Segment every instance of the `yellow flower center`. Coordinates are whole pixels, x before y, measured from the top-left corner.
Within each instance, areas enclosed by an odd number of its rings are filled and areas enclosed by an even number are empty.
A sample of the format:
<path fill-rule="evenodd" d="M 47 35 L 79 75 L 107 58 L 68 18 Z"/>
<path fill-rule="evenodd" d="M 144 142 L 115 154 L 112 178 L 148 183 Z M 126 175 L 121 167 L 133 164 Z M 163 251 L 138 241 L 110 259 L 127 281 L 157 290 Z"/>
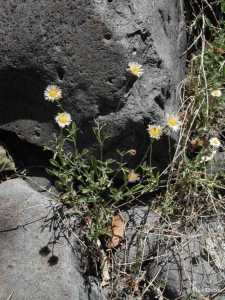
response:
<path fill-rule="evenodd" d="M 58 119 L 59 123 L 64 124 L 68 123 L 69 120 L 67 115 L 63 114 L 59 116 Z"/>
<path fill-rule="evenodd" d="M 128 175 L 128 182 L 135 182 L 140 180 L 140 178 L 139 174 L 136 173 L 132 170 L 131 170 Z"/>
<path fill-rule="evenodd" d="M 168 119 L 167 124 L 169 127 L 174 127 L 178 125 L 178 122 L 176 118 L 174 117 L 172 117 Z"/>
<path fill-rule="evenodd" d="M 137 76 L 141 73 L 141 68 L 138 66 L 134 65 L 130 67 L 131 73 Z"/>
<path fill-rule="evenodd" d="M 160 127 L 153 127 L 149 128 L 149 133 L 150 137 L 155 138 L 157 138 L 155 139 L 159 138 L 162 132 Z"/>
<path fill-rule="evenodd" d="M 48 95 L 49 93 L 49 97 L 53 98 L 57 98 L 59 96 L 59 92 L 57 88 L 55 87 L 53 87 L 49 90 Z"/>

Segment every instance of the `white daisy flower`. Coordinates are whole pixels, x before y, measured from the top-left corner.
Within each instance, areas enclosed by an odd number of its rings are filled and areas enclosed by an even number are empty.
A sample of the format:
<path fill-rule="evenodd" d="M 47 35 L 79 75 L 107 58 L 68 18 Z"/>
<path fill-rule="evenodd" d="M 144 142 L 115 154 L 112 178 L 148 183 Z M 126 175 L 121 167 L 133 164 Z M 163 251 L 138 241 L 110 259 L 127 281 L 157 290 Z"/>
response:
<path fill-rule="evenodd" d="M 44 96 L 45 100 L 52 102 L 54 102 L 62 99 L 62 90 L 56 85 L 51 85 L 47 86 L 47 87 L 44 92 Z"/>
<path fill-rule="evenodd" d="M 221 144 L 220 140 L 216 137 L 211 137 L 213 138 L 210 138 L 209 142 L 212 147 L 214 148 L 218 148 L 222 145 Z"/>
<path fill-rule="evenodd" d="M 128 64 L 128 68 L 127 71 L 131 74 L 139 78 L 143 75 L 144 71 L 142 65 L 135 62 L 131 62 Z"/>
<path fill-rule="evenodd" d="M 55 116 L 55 120 L 59 127 L 63 128 L 70 125 L 72 121 L 71 115 L 69 113 L 65 112 L 61 113 L 58 113 L 56 117 Z"/>
<path fill-rule="evenodd" d="M 163 132 L 162 127 L 158 125 L 148 125 L 148 126 L 147 130 L 150 137 L 150 138 L 154 139 L 159 140 Z"/>
<path fill-rule="evenodd" d="M 140 179 L 140 178 L 139 174 L 134 171 L 135 170 L 130 170 L 128 176 L 128 181 L 129 183 L 133 183 L 139 181 Z"/>
<path fill-rule="evenodd" d="M 176 132 L 180 129 L 181 123 L 178 116 L 174 114 L 170 115 L 167 115 L 166 122 L 167 126 L 175 132 Z"/>
<path fill-rule="evenodd" d="M 211 96 L 216 97 L 221 97 L 222 95 L 222 91 L 219 89 L 215 90 L 212 90 L 211 92 Z"/>

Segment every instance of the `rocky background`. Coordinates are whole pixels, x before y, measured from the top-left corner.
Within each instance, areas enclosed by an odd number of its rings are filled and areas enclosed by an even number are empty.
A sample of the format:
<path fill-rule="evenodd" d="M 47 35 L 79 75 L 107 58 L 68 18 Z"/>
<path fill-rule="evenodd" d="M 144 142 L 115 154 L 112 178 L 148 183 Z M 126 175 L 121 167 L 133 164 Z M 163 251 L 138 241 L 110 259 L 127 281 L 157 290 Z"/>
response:
<path fill-rule="evenodd" d="M 179 100 L 179 84 L 184 77 L 185 65 L 184 53 L 186 45 L 182 0 L 126 0 L 122 1 L 116 0 L 60 0 L 18 1 L 2 1 L 0 11 L 0 38 L 1 42 L 0 53 L 0 130 L 7 141 L 8 132 L 14 133 L 20 139 L 35 145 L 51 144 L 56 127 L 54 120 L 56 109 L 55 105 L 44 100 L 43 93 L 48 84 L 56 82 L 63 90 L 63 103 L 65 110 L 71 113 L 81 132 L 79 140 L 81 148 L 93 146 L 92 128 L 94 119 L 103 121 L 107 124 L 111 138 L 105 149 L 105 153 L 112 156 L 116 149 L 136 148 L 141 158 L 149 142 L 146 130 L 148 123 L 163 123 L 166 112 L 176 111 Z M 126 71 L 128 63 L 133 61 L 143 64 L 144 76 L 137 82 L 131 82 Z M 166 159 L 166 153 L 163 142 L 157 145 L 155 160 L 159 163 Z"/>
<path fill-rule="evenodd" d="M 111 138 L 105 149 L 107 155 L 113 156 L 116 149 L 138 148 L 138 156 L 142 156 L 148 143 L 146 128 L 149 123 L 158 123 L 163 124 L 166 113 L 176 111 L 179 104 L 179 84 L 184 79 L 185 63 L 184 52 L 186 47 L 184 14 L 181 0 L 43 0 L 35 1 L 11 0 L 1 1 L 0 10 L 0 141 L 14 153 L 18 160 L 30 161 L 30 164 L 37 164 L 46 160 L 38 147 L 52 144 L 57 128 L 54 122 L 56 107 L 44 100 L 43 93 L 48 84 L 55 83 L 62 87 L 64 108 L 70 113 L 80 129 L 80 147 L 92 147 L 94 143 L 91 131 L 95 119 L 104 121 L 107 125 Z M 50 249 L 46 248 L 50 238 L 48 231 L 41 231 L 42 218 L 46 216 L 51 201 L 49 196 L 43 195 L 43 191 L 30 186 L 21 179 L 14 179 L 0 184 L 0 299 L 32 300 L 44 299 L 49 300 L 56 299 L 99 299 L 103 297 L 98 283 L 85 284 L 76 256 L 69 245 L 60 242 Z M 136 82 L 130 80 L 126 71 L 128 63 L 133 61 L 143 64 L 144 76 Z M 167 151 L 163 140 L 157 143 L 154 160 L 159 165 L 166 159 Z M 44 190 L 48 189 L 42 181 L 37 186 L 45 186 Z"/>

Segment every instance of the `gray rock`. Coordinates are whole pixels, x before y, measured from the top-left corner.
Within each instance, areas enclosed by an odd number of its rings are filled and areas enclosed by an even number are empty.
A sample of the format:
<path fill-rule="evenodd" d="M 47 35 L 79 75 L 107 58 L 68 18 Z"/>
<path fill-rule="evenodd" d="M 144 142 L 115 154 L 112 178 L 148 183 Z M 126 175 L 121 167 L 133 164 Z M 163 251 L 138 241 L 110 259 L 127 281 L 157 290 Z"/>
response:
<path fill-rule="evenodd" d="M 133 292 L 130 293 L 128 283 L 120 274 L 130 274 L 134 280 L 138 280 L 142 275 L 142 264 L 149 262 L 149 256 L 153 251 L 159 239 L 158 235 L 153 233 L 158 229 L 160 217 L 146 206 L 136 206 L 134 207 L 122 212 L 122 214 L 125 224 L 125 234 L 124 239 L 121 244 L 116 250 L 113 257 L 114 286 L 117 288 L 112 291 L 109 286 L 105 290 L 110 294 L 114 293 L 114 299 L 125 299 L 129 300 L 136 299 L 148 299 L 150 298 L 145 298 L 134 296 Z M 144 281 L 145 276 L 143 276 Z"/>
<path fill-rule="evenodd" d="M 79 261 L 69 245 L 61 238 L 54 246 L 54 250 L 49 242 L 52 238 L 52 234 L 48 229 L 41 231 L 42 219 L 48 214 L 49 208 L 50 200 L 32 189 L 27 183 L 20 179 L 14 179 L 5 182 L 0 185 L 0 284 L 0 299 L 5 300 L 12 294 L 12 299 L 19 300 L 31 299 L 35 300 L 44 299 L 49 300 L 66 299 L 71 300 L 102 299 L 99 290 L 94 284 L 91 291 L 86 288 L 79 267 Z"/>
<path fill-rule="evenodd" d="M 46 193 L 47 196 L 51 195 L 51 197 L 56 198 L 57 194 L 58 194 L 56 188 L 55 188 L 50 180 L 44 177 L 32 176 L 26 176 L 24 179 L 33 189 L 41 193 Z"/>
<path fill-rule="evenodd" d="M 93 137 L 91 131 L 95 119 L 105 122 L 108 126 L 112 139 L 106 146 L 106 152 L 110 154 L 115 152 L 115 148 L 138 148 L 140 155 L 145 151 L 148 140 L 146 127 L 149 122 L 163 123 L 165 112 L 176 110 L 178 103 L 176 92 L 179 83 L 183 78 L 185 64 L 183 54 L 185 47 L 185 30 L 182 3 L 180 0 L 111 0 L 61 0 L 49 1 L 43 0 L 35 1 L 12 0 L 2 1 L 0 9 L 0 37 L 1 41 L 0 56 L 0 103 L 1 107 L 0 118 L 0 129 L 15 132 L 20 138 L 37 145 L 50 144 L 57 129 L 54 120 L 57 106 L 44 100 L 43 93 L 46 86 L 50 83 L 56 83 L 62 87 L 64 99 L 63 104 L 66 110 L 71 113 L 73 118 L 81 129 L 80 146 L 88 147 L 93 144 Z M 137 61 L 143 65 L 145 72 L 141 79 L 133 83 L 126 73 L 127 64 L 132 61 Z M 164 148 L 158 156 L 163 160 Z M 163 144 L 158 143 L 158 150 L 162 149 Z"/>
<path fill-rule="evenodd" d="M 225 224 L 223 219 L 219 217 L 215 218 L 204 219 L 197 225 L 195 230 L 183 232 L 176 226 L 168 228 L 168 223 L 160 221 L 160 216 L 152 211 L 146 206 L 138 206 L 123 212 L 123 216 L 126 223 L 125 237 L 123 242 L 114 255 L 115 271 L 119 274 L 122 269 L 123 273 L 125 269 L 127 274 L 131 273 L 134 280 L 142 280 L 146 282 L 146 286 L 151 282 L 151 288 L 160 286 L 166 299 L 187 299 L 191 296 L 195 299 L 200 300 L 207 296 L 215 295 L 219 291 L 224 288 L 225 272 L 225 257 L 224 253 L 225 245 L 225 240 L 224 236 Z M 127 288 L 127 282 L 124 283 L 120 276 L 115 275 L 115 279 L 117 287 L 117 297 L 119 298 Z M 150 295 L 144 294 L 142 299 L 149 299 Z"/>
<path fill-rule="evenodd" d="M 169 236 L 164 237 L 165 241 L 161 242 L 161 246 L 158 250 L 155 261 L 148 266 L 148 279 L 156 277 L 156 282 L 161 282 L 165 287 L 165 296 L 170 299 L 187 299 L 188 296 L 192 295 L 197 295 L 199 300 L 201 297 L 214 295 L 224 287 L 225 273 L 225 266 L 224 247 L 225 243 L 224 234 L 224 223 L 221 218 L 204 220 L 201 224 L 198 224 L 197 229 L 191 232 L 184 234 L 181 233 L 179 238 L 179 233 Z"/>
<path fill-rule="evenodd" d="M 144 206 L 136 206 L 123 212 L 123 217 L 126 225 L 125 234 L 123 245 L 117 252 L 117 257 L 118 261 L 122 262 L 125 257 L 128 264 L 133 263 L 136 261 L 138 262 L 140 258 L 146 259 L 153 250 L 153 248 L 158 241 L 158 237 L 152 233 L 159 225 L 160 216 L 151 211 L 148 207 Z"/>
<path fill-rule="evenodd" d="M 208 174 L 214 176 L 214 175 L 220 173 L 218 174 L 223 174 L 225 169 L 225 152 L 217 152 L 214 157 L 213 160 L 208 163 L 207 168 Z"/>
<path fill-rule="evenodd" d="M 220 296 L 222 295 L 220 295 L 215 298 L 213 299 L 218 300 L 225 300 L 225 295 Z"/>

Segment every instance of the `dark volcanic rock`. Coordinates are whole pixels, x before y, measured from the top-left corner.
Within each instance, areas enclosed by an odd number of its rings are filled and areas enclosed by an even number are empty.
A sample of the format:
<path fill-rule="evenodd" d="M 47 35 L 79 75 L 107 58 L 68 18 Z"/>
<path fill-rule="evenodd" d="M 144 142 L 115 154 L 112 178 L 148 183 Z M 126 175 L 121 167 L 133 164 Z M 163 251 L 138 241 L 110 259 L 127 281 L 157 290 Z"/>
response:
<path fill-rule="evenodd" d="M 13 0 L 2 1 L 0 9 L 0 38 L 1 42 L 0 55 L 0 128 L 14 132 L 21 138 L 38 145 L 50 142 L 57 128 L 53 121 L 57 109 L 53 104 L 44 102 L 43 92 L 48 83 L 55 83 L 61 86 L 63 91 L 65 109 L 72 114 L 73 118 L 81 129 L 81 146 L 89 146 L 94 142 L 90 134 L 94 119 L 105 121 L 109 126 L 112 139 L 108 146 L 108 150 L 111 154 L 117 147 L 123 148 L 136 147 L 143 151 L 146 146 L 142 139 L 148 140 L 145 128 L 149 122 L 156 122 L 163 123 L 165 111 L 175 110 L 178 103 L 176 95 L 176 89 L 184 74 L 184 62 L 182 55 L 185 45 L 185 37 L 183 11 L 180 0 L 112 0 L 54 0 L 48 1 L 44 0 L 34 1 Z M 126 69 L 129 61 L 137 61 L 143 65 L 145 71 L 144 76 L 133 84 L 127 76 Z"/>
<path fill-rule="evenodd" d="M 32 189 L 27 183 L 20 179 L 14 179 L 0 184 L 0 285 L 0 299 L 11 299 L 9 296 L 12 295 L 12 299 L 21 300 L 27 299 L 40 300 L 54 300 L 61 299 L 75 300 L 102 299 L 98 287 L 93 284 L 86 286 L 79 267 L 80 263 L 74 252 L 67 242 L 63 239 L 58 240 L 55 244 L 49 243 L 52 239 L 53 232 L 49 232 L 48 228 L 42 231 L 43 222 L 42 218 L 49 214 L 50 199 Z"/>

